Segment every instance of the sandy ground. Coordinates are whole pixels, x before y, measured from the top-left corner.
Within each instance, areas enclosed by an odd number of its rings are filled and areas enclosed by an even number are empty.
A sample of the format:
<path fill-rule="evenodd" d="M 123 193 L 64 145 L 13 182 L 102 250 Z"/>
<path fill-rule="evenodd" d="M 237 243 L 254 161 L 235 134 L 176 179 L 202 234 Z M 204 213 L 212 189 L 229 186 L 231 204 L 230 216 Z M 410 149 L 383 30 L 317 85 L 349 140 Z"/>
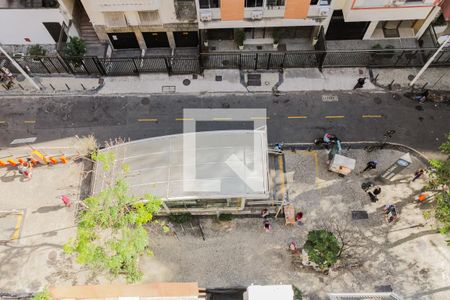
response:
<path fill-rule="evenodd" d="M 280 218 L 274 222 L 274 229 L 270 234 L 263 231 L 261 219 L 236 219 L 230 222 L 220 222 L 210 219 L 201 219 L 207 241 L 202 240 L 198 228 L 185 225 L 183 230 L 177 226 L 178 238 L 158 235 L 156 230 L 152 233 L 155 257 L 144 259 L 145 280 L 180 281 L 195 280 L 203 287 L 232 287 L 262 284 L 291 283 L 303 290 L 310 299 L 325 299 L 327 292 L 370 292 L 390 289 L 407 299 L 448 299 L 450 288 L 448 284 L 450 277 L 450 255 L 443 237 L 437 234 L 432 222 L 424 219 L 422 212 L 425 208 L 416 204 L 413 198 L 422 187 L 423 181 L 410 182 L 414 171 L 422 165 L 414 158 L 413 164 L 391 183 L 383 185 L 380 200 L 373 204 L 359 186 L 362 182 L 370 179 L 391 165 L 403 153 L 389 150 L 369 154 L 359 150 L 352 150 L 345 154 L 357 159 L 357 171 L 344 178 L 326 170 L 326 154 L 322 152 L 286 152 L 286 159 L 289 196 L 297 208 L 304 212 L 304 226 L 285 226 Z M 300 267 L 287 249 L 287 244 L 292 240 L 303 246 L 308 231 L 323 226 L 333 224 L 347 227 L 346 232 L 352 242 L 343 262 L 344 267 L 332 272 L 327 276 Z M 383 218 L 382 207 L 388 203 L 395 203 L 400 210 L 401 218 L 393 225 L 387 225 Z M 357 175 L 369 159 L 378 159 L 379 165 L 378 169 Z M 351 210 L 366 210 L 369 216 L 369 220 L 351 220 Z"/>
<path fill-rule="evenodd" d="M 207 240 L 203 240 L 195 223 L 177 227 L 178 238 L 162 234 L 160 228 L 151 227 L 150 237 L 155 256 L 142 258 L 141 267 L 144 273 L 144 282 L 157 281 L 198 281 L 200 286 L 209 288 L 284 283 L 291 283 L 303 290 L 309 299 L 325 299 L 327 292 L 371 292 L 389 286 L 397 293 L 407 299 L 447 299 L 450 292 L 450 255 L 443 237 L 437 234 L 432 222 L 423 218 L 424 206 L 418 206 L 413 199 L 422 186 L 423 181 L 410 182 L 413 172 L 421 166 L 417 160 L 393 182 L 384 186 L 380 199 L 377 203 L 372 203 L 360 187 L 362 182 L 371 178 L 385 169 L 401 155 L 399 151 L 385 150 L 367 155 L 364 151 L 352 150 L 345 155 L 357 158 L 357 172 L 371 159 L 379 159 L 379 169 L 360 175 L 356 172 L 344 178 L 326 170 L 326 152 L 286 152 L 286 162 L 289 196 L 296 207 L 304 212 L 304 226 L 285 226 L 282 219 L 273 220 L 274 228 L 269 234 L 263 231 L 261 219 L 235 219 L 230 222 L 219 222 L 210 218 L 200 219 Z M 69 194 L 75 201 L 80 191 L 80 163 L 35 169 L 32 180 L 24 181 L 13 171 L 0 173 L 0 210 L 26 209 L 19 240 L 0 245 L 0 291 L 34 291 L 50 285 L 94 284 L 108 282 L 108 278 L 82 270 L 72 259 L 63 256 L 62 245 L 75 233 L 74 222 L 74 208 L 65 208 L 60 201 L 61 194 Z M 345 261 L 357 267 L 344 267 L 331 273 L 327 276 L 300 267 L 287 249 L 287 244 L 293 239 L 301 246 L 304 242 L 308 231 L 331 222 L 348 226 L 347 232 L 353 242 Z M 395 203 L 400 210 L 401 218 L 396 224 L 389 226 L 383 221 L 382 208 L 385 203 Z M 369 220 L 351 220 L 351 210 L 364 210 L 368 212 Z M 8 232 L 15 224 L 0 221 L 1 232 Z"/>

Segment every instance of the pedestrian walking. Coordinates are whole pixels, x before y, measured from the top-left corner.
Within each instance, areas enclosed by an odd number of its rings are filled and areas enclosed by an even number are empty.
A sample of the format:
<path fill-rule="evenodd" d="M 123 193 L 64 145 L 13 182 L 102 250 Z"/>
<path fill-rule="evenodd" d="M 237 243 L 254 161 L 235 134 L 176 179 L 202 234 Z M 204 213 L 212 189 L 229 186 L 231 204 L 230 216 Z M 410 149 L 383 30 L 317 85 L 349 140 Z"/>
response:
<path fill-rule="evenodd" d="M 372 202 L 377 202 L 378 200 L 378 196 L 381 192 L 381 187 L 377 186 L 376 186 L 371 189 L 367 191 L 368 194 Z"/>
<path fill-rule="evenodd" d="M 420 170 L 416 171 L 412 180 L 412 182 L 413 182 L 419 178 L 424 174 L 424 170 L 422 169 L 418 169 Z"/>
<path fill-rule="evenodd" d="M 32 164 L 31 159 L 27 159 L 27 161 L 18 165 L 18 170 L 19 174 L 20 174 L 27 178 L 31 178 L 32 174 Z"/>
<path fill-rule="evenodd" d="M 301 221 L 303 216 L 303 212 L 298 212 L 296 215 L 296 222 L 298 226 L 299 224 L 299 226 L 303 225 L 302 221 Z"/>
<path fill-rule="evenodd" d="M 71 207 L 71 201 L 69 197 L 65 195 L 63 195 L 62 194 L 61 199 L 63 203 L 66 207 Z"/>
<path fill-rule="evenodd" d="M 369 161 L 366 166 L 364 170 L 360 173 L 364 173 L 364 172 L 372 169 L 376 169 L 378 162 L 376 161 Z"/>
<path fill-rule="evenodd" d="M 357 82 L 353 89 L 354 90 L 360 88 L 362 88 L 363 87 L 365 83 L 366 77 L 362 77 L 364 78 L 358 78 Z"/>
<path fill-rule="evenodd" d="M 269 220 L 265 219 L 263 223 L 265 231 L 268 232 L 270 232 L 272 230 L 272 226 Z"/>
<path fill-rule="evenodd" d="M 265 209 L 262 209 L 261 213 L 261 217 L 264 219 L 268 218 L 269 214 L 269 212 L 267 208 L 263 208 Z"/>

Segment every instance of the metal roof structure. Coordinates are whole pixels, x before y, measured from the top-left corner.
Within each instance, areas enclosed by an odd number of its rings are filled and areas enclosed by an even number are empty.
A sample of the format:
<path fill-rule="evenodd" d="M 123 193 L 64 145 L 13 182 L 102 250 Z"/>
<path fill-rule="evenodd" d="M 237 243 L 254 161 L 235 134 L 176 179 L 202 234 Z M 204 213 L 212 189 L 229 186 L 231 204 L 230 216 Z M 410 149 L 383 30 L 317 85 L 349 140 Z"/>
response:
<path fill-rule="evenodd" d="M 144 139 L 121 144 L 100 150 L 100 153 L 110 152 L 114 153 L 114 160 L 111 167 L 107 171 L 97 162 L 91 191 L 96 194 L 121 177 L 128 183 L 130 194 L 141 198 L 146 194 L 151 194 L 166 201 L 176 200 L 241 198 L 250 199 L 265 199 L 269 197 L 267 132 L 263 130 L 246 130 L 212 131 L 180 134 Z M 129 170 L 125 175 L 122 170 L 124 164 Z"/>
<path fill-rule="evenodd" d="M 399 296 L 394 293 L 390 292 L 383 292 L 379 293 L 332 293 L 328 294 L 330 300 L 403 300 Z"/>

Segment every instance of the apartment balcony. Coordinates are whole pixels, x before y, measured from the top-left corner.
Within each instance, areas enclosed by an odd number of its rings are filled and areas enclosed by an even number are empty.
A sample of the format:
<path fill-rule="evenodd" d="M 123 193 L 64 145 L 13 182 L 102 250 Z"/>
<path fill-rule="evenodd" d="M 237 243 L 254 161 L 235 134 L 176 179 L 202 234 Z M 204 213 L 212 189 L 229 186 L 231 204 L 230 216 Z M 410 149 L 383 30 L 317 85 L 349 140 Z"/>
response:
<path fill-rule="evenodd" d="M 434 0 L 356 0 L 353 5 L 353 8 L 359 9 L 382 8 L 393 7 L 391 8 L 408 7 L 424 7 L 433 5 Z"/>
<path fill-rule="evenodd" d="M 58 8 L 59 4 L 57 0 L 4 0 L 0 0 L 0 9 L 28 9 L 33 8 L 31 9 L 42 8 Z"/>
<path fill-rule="evenodd" d="M 197 16 L 196 9 L 195 1 L 193 0 L 175 0 L 174 3 L 177 19 L 183 21 L 192 21 L 196 20 Z"/>
<path fill-rule="evenodd" d="M 377 21 L 382 20 L 386 21 L 393 20 L 410 20 L 425 19 L 436 4 L 434 0 L 358 0 L 352 1 L 348 0 L 343 9 L 344 18 L 346 22 L 373 21 Z"/>
<path fill-rule="evenodd" d="M 99 11 L 106 12 L 114 12 L 135 11 L 152 11 L 159 10 L 161 5 L 161 0 L 97 0 L 97 6 Z"/>
<path fill-rule="evenodd" d="M 242 28 L 265 27 L 296 26 L 317 26 L 331 14 L 330 5 L 319 4 L 315 5 L 311 5 L 309 8 L 307 17 L 303 19 L 285 19 L 285 6 L 270 6 L 264 7 L 244 8 L 244 20 L 228 21 L 222 21 L 220 8 L 200 9 L 200 15 L 199 29 L 230 28 Z"/>

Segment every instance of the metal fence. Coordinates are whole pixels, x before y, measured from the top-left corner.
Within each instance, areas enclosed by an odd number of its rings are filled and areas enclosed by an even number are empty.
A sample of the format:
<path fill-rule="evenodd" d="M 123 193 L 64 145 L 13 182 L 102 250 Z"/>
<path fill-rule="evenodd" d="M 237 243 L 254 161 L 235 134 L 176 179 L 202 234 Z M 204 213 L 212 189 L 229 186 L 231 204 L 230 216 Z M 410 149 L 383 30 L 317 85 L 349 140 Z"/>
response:
<path fill-rule="evenodd" d="M 170 75 L 183 74 L 198 74 L 207 69 L 271 70 L 276 70 L 285 68 L 360 67 L 421 67 L 435 52 L 436 48 L 427 48 L 425 49 L 396 49 L 341 51 L 330 50 L 294 51 L 281 52 L 275 51 L 249 51 L 214 53 L 204 53 L 194 56 L 155 56 L 122 58 L 74 57 L 53 56 L 33 57 L 16 57 L 15 60 L 28 72 L 32 74 L 53 74 L 64 73 L 80 75 L 94 75 L 113 76 L 136 75 L 143 73 L 166 73 Z M 450 49 L 445 49 L 436 58 L 431 66 L 450 66 Z M 13 72 L 18 72 L 5 58 L 0 56 L 0 61 Z"/>

